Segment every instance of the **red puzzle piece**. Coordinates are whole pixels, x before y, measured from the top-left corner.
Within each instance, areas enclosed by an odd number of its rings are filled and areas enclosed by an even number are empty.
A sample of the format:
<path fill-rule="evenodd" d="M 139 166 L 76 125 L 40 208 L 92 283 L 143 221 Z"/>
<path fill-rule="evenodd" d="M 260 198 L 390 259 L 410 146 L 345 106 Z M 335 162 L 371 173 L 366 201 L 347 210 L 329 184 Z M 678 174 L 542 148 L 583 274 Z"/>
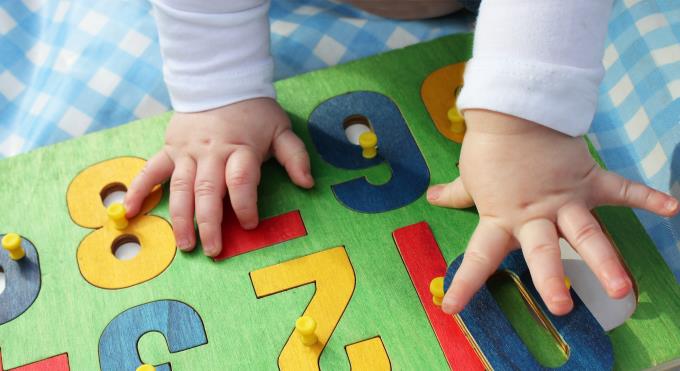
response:
<path fill-rule="evenodd" d="M 436 306 L 433 302 L 429 287 L 432 279 L 446 274 L 447 266 L 442 254 L 429 226 L 426 222 L 422 222 L 400 228 L 393 232 L 393 237 L 429 320 L 451 369 L 474 370 L 485 370 L 483 365 L 464 333 L 453 317 L 443 312 L 440 307 Z"/>
<path fill-rule="evenodd" d="M 38 361 L 22 366 L 8 370 L 9 371 L 70 371 L 69 361 L 67 352 L 62 354 L 58 355 Z M 2 355 L 0 350 L 0 371 L 4 371 L 2 360 Z"/>
<path fill-rule="evenodd" d="M 224 208 L 225 212 L 222 224 L 222 234 L 223 248 L 220 254 L 214 258 L 215 262 L 235 256 L 307 235 L 305 226 L 299 211 L 295 210 L 281 215 L 261 220 L 257 228 L 253 230 L 246 230 L 241 227 L 231 206 L 227 200 Z"/>

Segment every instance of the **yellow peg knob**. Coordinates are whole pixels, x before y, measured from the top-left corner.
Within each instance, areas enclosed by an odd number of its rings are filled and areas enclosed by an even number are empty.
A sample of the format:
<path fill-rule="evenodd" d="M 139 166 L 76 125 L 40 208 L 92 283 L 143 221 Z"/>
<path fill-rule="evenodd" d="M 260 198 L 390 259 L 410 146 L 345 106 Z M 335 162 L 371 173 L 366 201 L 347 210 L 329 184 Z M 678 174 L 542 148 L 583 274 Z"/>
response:
<path fill-rule="evenodd" d="M 462 134 L 465 132 L 466 128 L 464 119 L 460 113 L 455 106 L 447 110 L 447 117 L 450 123 L 450 131 L 456 134 Z"/>
<path fill-rule="evenodd" d="M 118 203 L 114 203 L 107 208 L 107 214 L 109 218 L 113 222 L 116 229 L 121 230 L 125 229 L 128 225 L 128 221 L 125 216 L 126 212 L 125 208 L 122 204 Z"/>
<path fill-rule="evenodd" d="M 317 343 L 318 338 L 315 332 L 317 325 L 316 321 L 312 318 L 308 316 L 302 316 L 296 320 L 295 327 L 295 331 L 300 334 L 301 340 L 303 344 L 307 346 L 311 346 Z"/>
<path fill-rule="evenodd" d="M 147 364 L 143 364 L 138 367 L 137 367 L 136 371 L 154 371 L 157 369 L 152 365 Z"/>
<path fill-rule="evenodd" d="M 444 295 L 445 294 L 444 289 L 444 277 L 436 277 L 431 281 L 430 286 L 430 291 L 433 296 L 433 303 L 438 306 L 441 306 Z"/>
<path fill-rule="evenodd" d="M 16 261 L 21 259 L 25 256 L 25 252 L 21 245 L 21 238 L 18 234 L 14 233 L 7 233 L 2 239 L 2 247 L 7 250 L 11 259 Z"/>
<path fill-rule="evenodd" d="M 571 283 L 569 277 L 565 276 L 564 281 L 567 289 L 568 291 L 571 287 Z"/>
<path fill-rule="evenodd" d="M 367 159 L 371 159 L 377 156 L 377 147 L 378 139 L 375 133 L 371 131 L 366 131 L 359 136 L 359 144 L 362 149 L 362 156 Z"/>

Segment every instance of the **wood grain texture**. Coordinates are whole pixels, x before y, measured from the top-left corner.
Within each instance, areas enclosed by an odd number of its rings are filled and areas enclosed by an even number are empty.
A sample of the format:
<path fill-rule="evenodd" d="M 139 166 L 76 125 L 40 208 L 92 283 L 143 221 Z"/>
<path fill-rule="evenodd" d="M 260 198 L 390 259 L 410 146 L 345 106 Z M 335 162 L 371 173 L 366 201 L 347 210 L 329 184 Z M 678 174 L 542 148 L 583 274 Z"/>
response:
<path fill-rule="evenodd" d="M 406 267 L 415 288 L 444 354 L 451 369 L 482 370 L 486 367 L 478 357 L 477 352 L 470 343 L 454 317 L 443 312 L 440 307 L 434 304 L 429 288 L 431 280 L 436 277 L 442 277 L 446 275 L 447 267 L 439 247 L 429 226 L 426 222 L 422 222 L 397 229 L 393 233 L 394 240 Z"/>
<path fill-rule="evenodd" d="M 297 238 L 304 237 L 307 233 L 304 223 L 300 214 L 297 210 L 274 216 L 261 220 L 256 228 L 252 230 L 246 230 L 241 227 L 230 203 L 227 198 L 224 204 L 224 214 L 222 224 L 222 241 L 223 247 L 221 253 L 214 258 L 217 261 L 226 259 Z"/>
<path fill-rule="evenodd" d="M 574 304 L 573 310 L 565 316 L 554 316 L 547 309 L 534 287 L 521 251 L 515 251 L 507 255 L 498 270 L 510 272 L 520 280 L 529 297 L 530 306 L 539 318 L 544 318 L 549 322 L 545 325 L 557 331 L 554 337 L 563 339 L 566 344 L 564 350 L 568 355 L 567 361 L 555 369 L 564 370 L 582 370 L 586 369 L 607 370 L 613 367 L 614 358 L 611 342 L 598 323 L 579 298 L 571 291 Z M 460 315 L 468 331 L 475 340 L 493 369 L 544 370 L 548 369 L 537 362 L 512 326 L 486 286 L 474 296 Z M 445 279 L 444 287 L 447 291 L 462 261 L 463 255 L 450 264 Z"/>
<path fill-rule="evenodd" d="M 380 337 L 378 336 L 373 338 L 365 340 L 352 344 L 346 346 L 345 348 L 350 364 L 351 371 L 386 371 L 392 369 L 388 354 Z"/>
<path fill-rule="evenodd" d="M 359 91 L 336 96 L 319 105 L 310 115 L 308 127 L 317 151 L 327 163 L 342 169 L 363 169 L 375 166 L 382 161 L 388 164 L 391 171 L 391 178 L 383 184 L 372 184 L 365 178 L 358 178 L 330 186 L 338 200 L 347 207 L 358 212 L 377 213 L 390 211 L 410 204 L 423 194 L 429 184 L 429 169 L 397 105 L 385 95 L 373 92 L 363 92 Z M 353 144 L 347 139 L 344 129 L 344 122 L 355 115 L 365 117 L 378 138 L 378 156 L 371 159 L 364 158 L 360 147 Z"/>
<path fill-rule="evenodd" d="M 8 251 L 0 248 L 0 267 L 4 271 L 5 277 L 5 288 L 0 294 L 0 325 L 4 324 L 15 319 L 23 314 L 33 303 L 38 297 L 41 287 L 41 279 L 40 264 L 37 249 L 28 239 L 21 237 L 21 245 L 26 255 L 21 259 L 16 261 L 10 258 Z M 0 239 L 4 238 L 5 234 L 0 234 Z"/>
<path fill-rule="evenodd" d="M 455 142 L 462 143 L 464 133 L 458 133 L 454 132 L 450 129 L 451 123 L 448 118 L 447 114 L 450 109 L 456 106 L 456 101 L 455 90 L 462 87 L 463 81 L 464 63 L 445 66 L 431 73 L 424 81 L 421 88 L 421 94 L 423 102 L 433 122 L 437 129 L 442 135 Z"/>
<path fill-rule="evenodd" d="M 8 370 L 6 371 L 70 371 L 68 355 L 66 353 L 58 355 L 34 362 Z M 0 371 L 3 371 L 2 356 L 0 351 Z"/>
<path fill-rule="evenodd" d="M 315 292 L 310 284 L 259 300 L 254 294 L 249 272 L 322 251 L 331 246 L 344 246 L 354 269 L 356 283 L 354 292 L 318 363 L 322 370 L 346 370 L 350 368 L 344 346 L 380 335 L 394 369 L 445 369 L 449 367 L 392 238 L 393 230 L 425 220 L 437 238 L 444 260 L 451 261 L 462 253 L 479 219 L 473 210 L 454 210 L 431 207 L 423 196 L 402 207 L 383 213 L 360 213 L 347 208 L 334 196 L 330 186 L 361 177 L 376 185 L 390 180 L 390 166 L 383 162 L 361 170 L 341 169 L 326 162 L 316 151 L 308 130 L 308 119 L 315 108 L 332 97 L 356 91 L 373 91 L 387 96 L 397 105 L 430 172 L 430 184 L 455 180 L 460 146 L 440 134 L 432 123 L 419 93 L 423 82 L 430 73 L 445 66 L 465 61 L 470 55 L 472 37 L 465 35 L 438 40 L 330 69 L 302 75 L 276 84 L 278 97 L 291 118 L 293 127 L 308 148 L 316 186 L 310 191 L 292 185 L 283 168 L 274 162 L 265 163 L 259 193 L 260 215 L 265 218 L 299 210 L 308 235 L 216 262 L 200 253 L 177 253 L 169 267 L 154 279 L 122 290 L 103 290 L 88 283 L 79 272 L 76 255 L 79 242 L 93 230 L 76 225 L 69 216 L 66 198 L 68 186 L 79 173 L 96 163 L 123 156 L 149 158 L 161 148 L 169 115 L 144 120 L 1 161 L 0 174 L 0 204 L 11 205 L 13 212 L 0 213 L 0 231 L 15 231 L 29 237 L 39 249 L 42 286 L 38 299 L 18 318 L 0 326 L 0 347 L 7 350 L 3 358 L 8 369 L 67 352 L 72 370 L 94 371 L 99 367 L 98 340 L 111 320 L 128 309 L 149 302 L 171 298 L 184 302 L 199 312 L 211 342 L 184 352 L 170 353 L 162 337 L 154 332 L 141 338 L 140 355 L 145 362 L 159 364 L 170 362 L 175 370 L 250 369 L 273 369 L 298 317 Z M 680 289 L 632 212 L 622 208 L 605 208 L 597 211 L 628 263 L 639 288 L 640 305 L 631 319 L 608 334 L 613 346 L 616 369 L 637 370 L 680 357 Z M 149 214 L 169 220 L 167 191 L 159 203 Z"/>
<path fill-rule="evenodd" d="M 114 318 L 104 330 L 99 341 L 99 362 L 102 371 L 135 370 L 144 363 L 139 357 L 138 342 L 141 337 L 150 332 L 160 332 L 165 338 L 170 352 L 174 353 L 184 351 L 207 344 L 206 333 L 200 315 L 192 308 L 183 302 L 172 300 L 161 300 L 140 305 L 129 309 Z M 157 371 L 171 371 L 169 362 L 155 366 Z"/>

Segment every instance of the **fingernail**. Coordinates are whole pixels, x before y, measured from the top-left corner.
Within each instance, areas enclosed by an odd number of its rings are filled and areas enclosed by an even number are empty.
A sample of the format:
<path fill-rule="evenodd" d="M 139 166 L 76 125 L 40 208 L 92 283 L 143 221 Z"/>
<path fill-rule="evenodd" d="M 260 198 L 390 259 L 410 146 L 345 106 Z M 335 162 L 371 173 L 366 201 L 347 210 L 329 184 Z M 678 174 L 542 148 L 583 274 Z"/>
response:
<path fill-rule="evenodd" d="M 211 245 L 206 245 L 208 246 L 204 246 L 204 252 L 206 256 L 213 257 L 216 255 L 216 249 Z"/>
<path fill-rule="evenodd" d="M 187 240 L 179 240 L 177 244 L 177 247 L 181 250 L 185 250 L 189 248 L 190 246 L 189 241 Z"/>
<path fill-rule="evenodd" d="M 617 292 L 627 287 L 628 285 L 627 279 L 622 278 L 618 277 L 619 278 L 614 278 L 609 280 L 608 284 L 610 289 L 613 291 L 617 291 Z"/>
<path fill-rule="evenodd" d="M 461 311 L 462 309 L 458 301 L 452 298 L 445 298 L 442 303 L 441 307 L 444 312 L 448 314 L 455 314 Z"/>
<path fill-rule="evenodd" d="M 552 303 L 555 305 L 560 305 L 564 304 L 569 303 L 571 299 L 570 296 L 564 293 L 560 293 L 553 295 L 551 298 Z"/>
<path fill-rule="evenodd" d="M 246 224 L 242 224 L 242 228 L 247 230 L 251 230 L 256 228 L 257 227 L 257 223 L 244 223 Z"/>
<path fill-rule="evenodd" d="M 443 186 L 437 185 L 438 186 L 433 186 L 428 189 L 427 194 L 427 198 L 429 201 L 433 201 L 438 199 L 442 192 L 443 188 Z"/>
<path fill-rule="evenodd" d="M 666 202 L 665 207 L 668 211 L 673 211 L 677 209 L 678 205 L 678 201 L 675 199 L 671 199 Z"/>

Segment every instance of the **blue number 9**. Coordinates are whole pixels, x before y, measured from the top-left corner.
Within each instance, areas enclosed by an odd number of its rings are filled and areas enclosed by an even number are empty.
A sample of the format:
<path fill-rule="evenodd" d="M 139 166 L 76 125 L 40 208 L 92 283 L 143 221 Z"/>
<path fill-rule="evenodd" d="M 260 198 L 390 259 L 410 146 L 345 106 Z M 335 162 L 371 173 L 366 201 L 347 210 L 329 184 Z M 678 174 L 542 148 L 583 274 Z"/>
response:
<path fill-rule="evenodd" d="M 309 120 L 309 132 L 317 151 L 325 161 L 339 168 L 354 170 L 369 168 L 385 162 L 390 166 L 392 174 L 389 182 L 379 185 L 370 184 L 365 177 L 350 180 L 331 187 L 337 199 L 348 208 L 361 212 L 378 213 L 393 210 L 407 205 L 419 198 L 428 187 L 430 175 L 427 165 L 399 109 L 391 99 L 379 93 L 362 91 L 349 93 L 334 97 L 322 103 L 311 113 Z M 364 117 L 378 138 L 378 156 L 372 159 L 363 158 L 361 148 L 349 142 L 345 133 L 345 122 L 352 117 Z"/>

